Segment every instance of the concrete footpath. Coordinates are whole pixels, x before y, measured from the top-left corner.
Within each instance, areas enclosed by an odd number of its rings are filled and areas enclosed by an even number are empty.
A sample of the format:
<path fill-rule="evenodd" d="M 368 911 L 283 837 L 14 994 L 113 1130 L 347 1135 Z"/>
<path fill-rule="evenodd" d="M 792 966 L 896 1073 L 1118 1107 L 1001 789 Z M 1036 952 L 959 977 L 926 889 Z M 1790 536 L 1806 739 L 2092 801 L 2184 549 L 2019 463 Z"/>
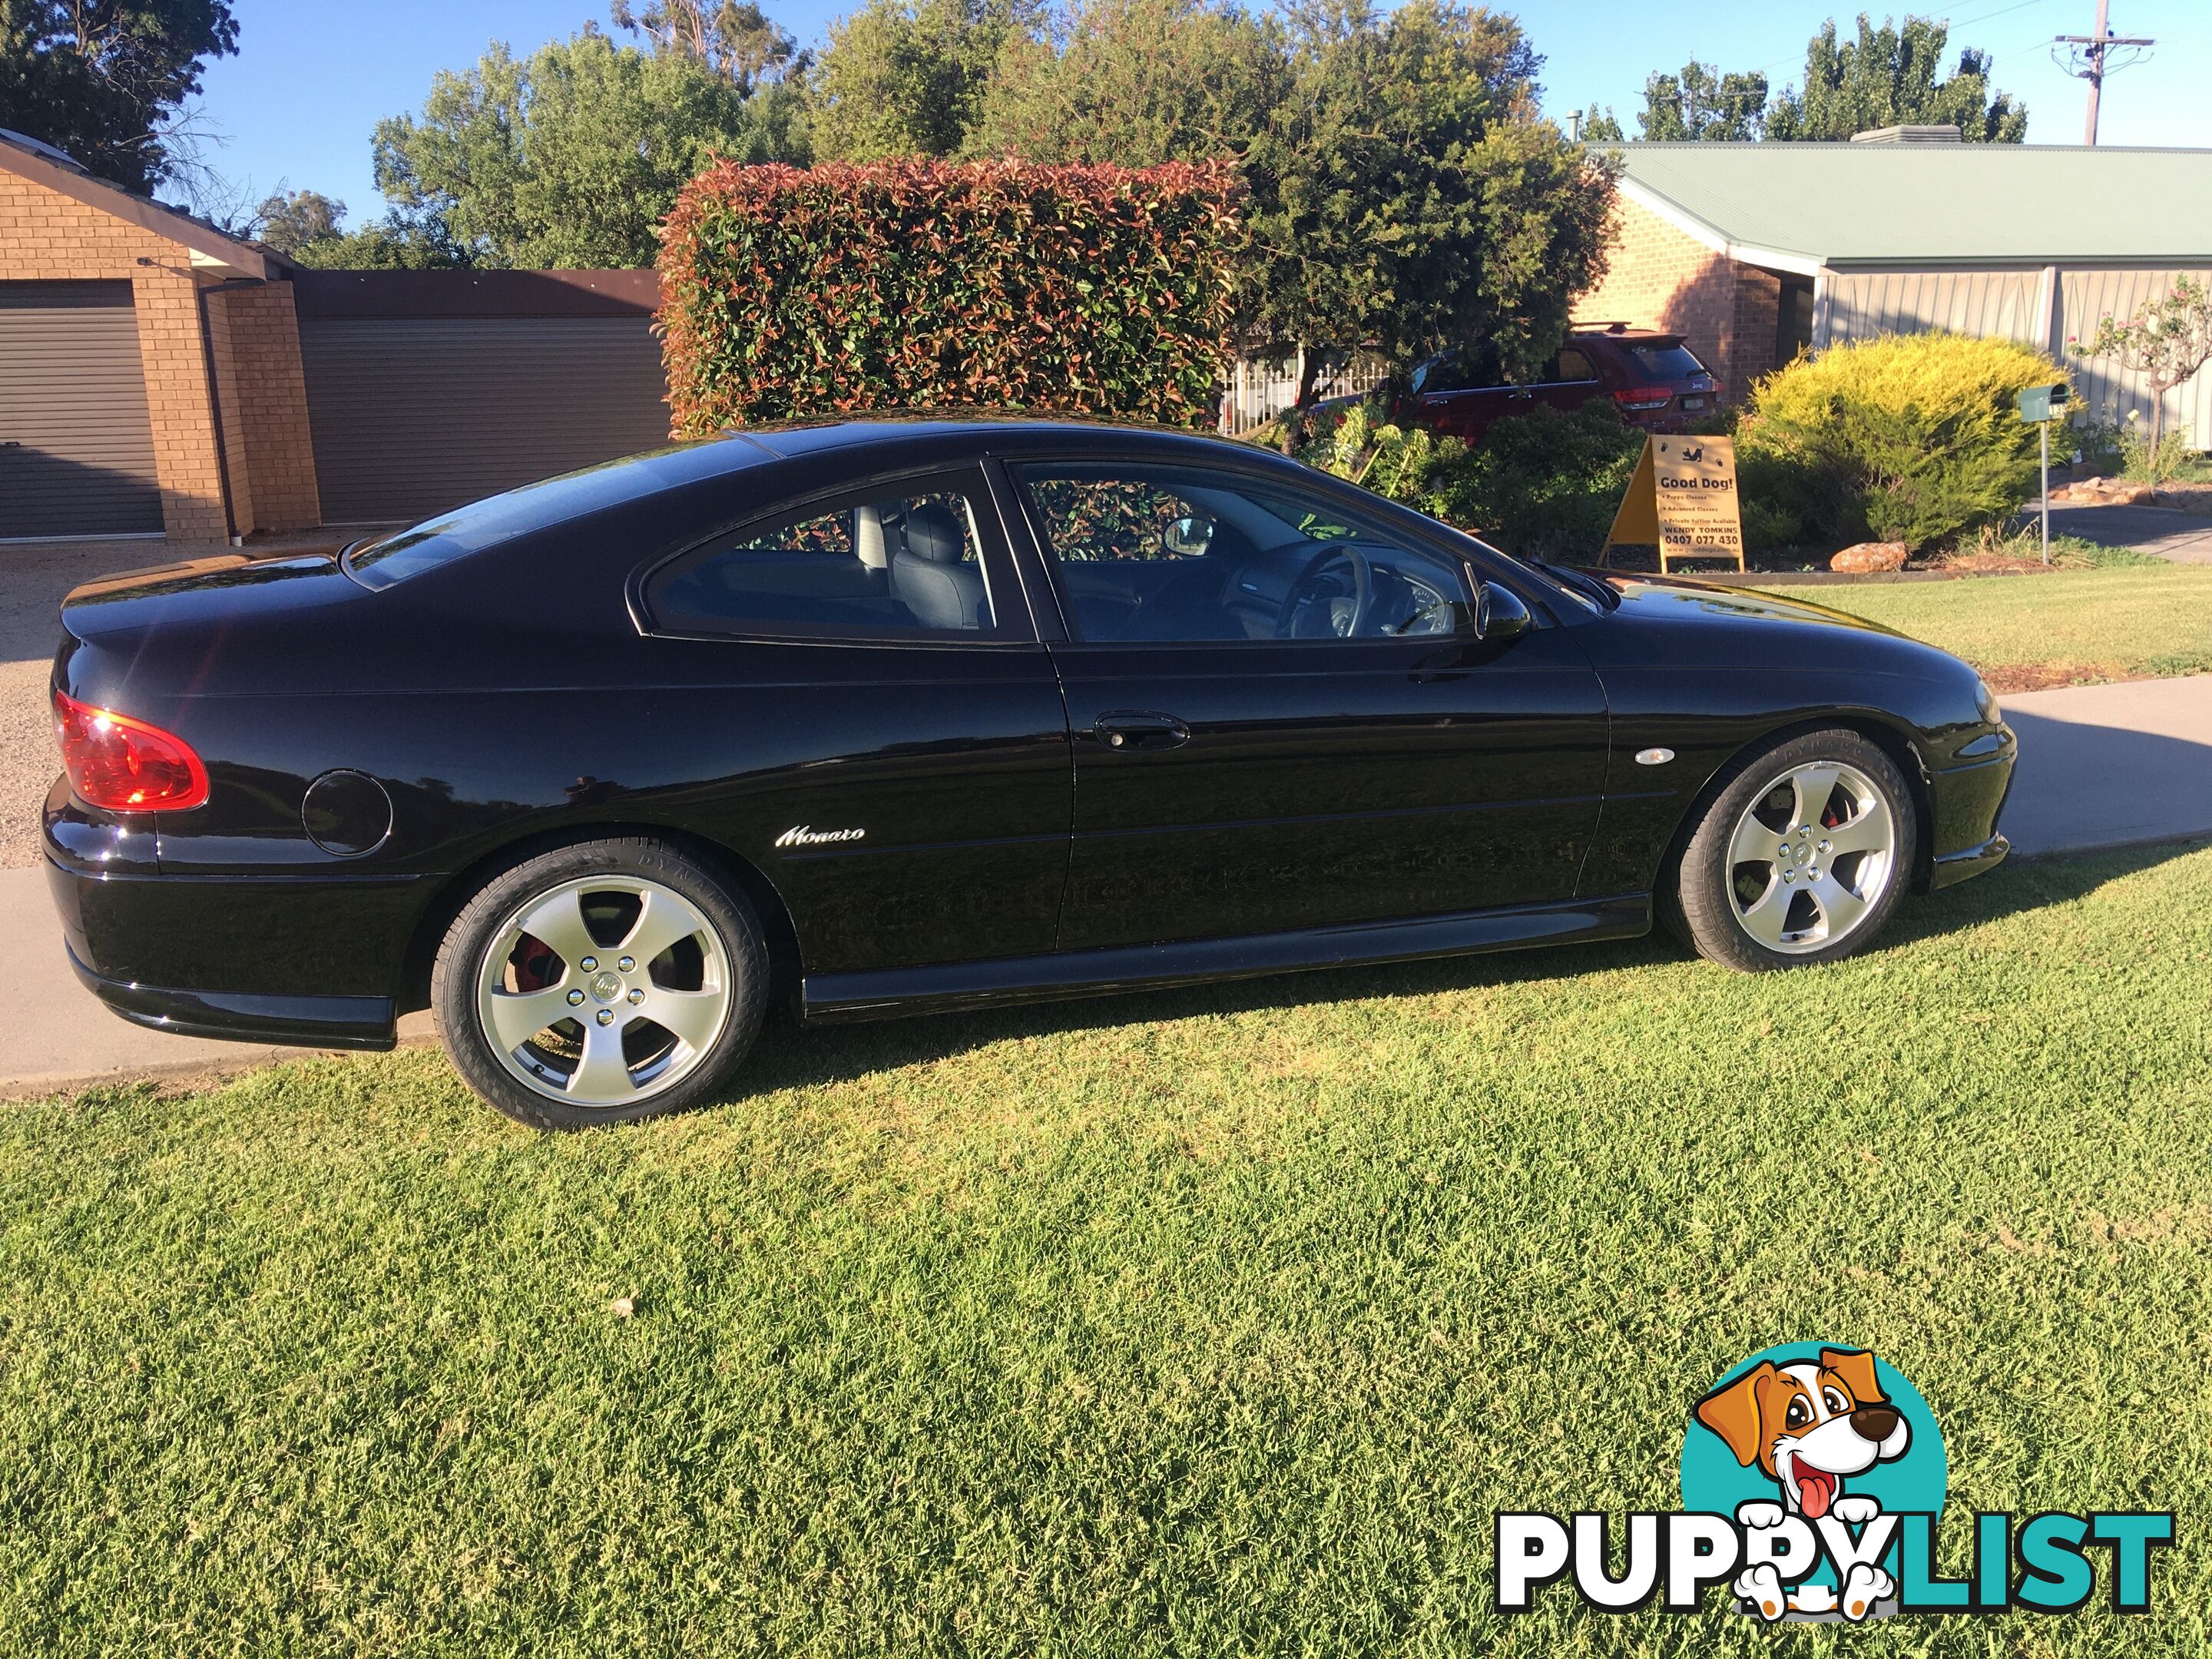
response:
<path fill-rule="evenodd" d="M 2008 720 L 2020 735 L 2022 760 L 2002 823 L 2020 856 L 2063 852 L 2212 833 L 2212 676 L 2033 692 L 2002 700 Z M 43 868 L 0 870 L 0 934 L 12 940 L 19 969 L 11 1017 L 0 1030 L 0 1097 L 19 1097 L 99 1081 L 209 1076 L 245 1069 L 301 1052 L 170 1036 L 128 1024 L 110 1013 L 80 986 L 68 967 Z M 403 1024 L 403 1040 L 424 1041 L 430 1036 L 427 1016 L 417 1014 Z"/>

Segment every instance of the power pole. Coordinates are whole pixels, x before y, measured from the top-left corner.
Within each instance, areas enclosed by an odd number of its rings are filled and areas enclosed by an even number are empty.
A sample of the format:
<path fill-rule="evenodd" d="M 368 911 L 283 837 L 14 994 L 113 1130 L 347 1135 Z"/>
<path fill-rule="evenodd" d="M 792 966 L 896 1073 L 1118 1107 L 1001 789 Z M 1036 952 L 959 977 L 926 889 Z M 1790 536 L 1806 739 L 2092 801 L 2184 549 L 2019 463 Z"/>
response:
<path fill-rule="evenodd" d="M 2106 75 L 2140 60 L 2140 54 L 2157 43 L 2148 37 L 2118 37 L 2111 33 L 2108 23 L 2109 0 L 2098 0 L 2094 31 L 2091 36 L 2057 36 L 2053 46 L 2070 48 L 2065 61 L 2060 61 L 2055 51 L 2052 58 L 2069 74 L 2087 82 L 2088 90 L 2084 144 L 2094 148 L 2098 141 L 2101 88 Z M 2130 55 L 2117 63 L 2108 61 L 2108 52 L 2114 47 L 2130 48 Z"/>

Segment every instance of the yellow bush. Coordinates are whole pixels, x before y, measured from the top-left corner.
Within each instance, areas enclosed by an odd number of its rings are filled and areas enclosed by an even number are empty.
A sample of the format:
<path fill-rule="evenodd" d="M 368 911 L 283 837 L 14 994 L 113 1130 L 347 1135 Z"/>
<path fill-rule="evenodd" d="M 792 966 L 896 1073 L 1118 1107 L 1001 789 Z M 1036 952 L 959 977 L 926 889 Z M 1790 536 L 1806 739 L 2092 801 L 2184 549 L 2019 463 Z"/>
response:
<path fill-rule="evenodd" d="M 1847 343 L 1797 361 L 1755 384 L 1737 436 L 1747 462 L 1746 501 L 1759 483 L 1772 498 L 1768 506 L 1797 518 L 1807 535 L 1905 541 L 1917 550 L 2018 511 L 2034 489 L 2038 464 L 2037 429 L 2017 417 L 2015 397 L 2021 389 L 2067 378 L 2051 359 L 2013 342 L 1925 332 Z"/>

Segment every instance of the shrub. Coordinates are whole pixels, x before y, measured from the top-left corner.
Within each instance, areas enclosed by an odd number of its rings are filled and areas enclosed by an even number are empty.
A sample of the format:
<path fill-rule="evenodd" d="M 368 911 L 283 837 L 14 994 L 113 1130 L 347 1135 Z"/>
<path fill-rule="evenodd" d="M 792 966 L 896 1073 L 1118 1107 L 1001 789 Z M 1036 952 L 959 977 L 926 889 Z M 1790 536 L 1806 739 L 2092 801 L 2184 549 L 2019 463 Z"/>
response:
<path fill-rule="evenodd" d="M 1300 459 L 1448 522 L 1483 534 L 1510 551 L 1533 556 L 1594 558 L 1601 546 L 1642 450 L 1643 434 L 1623 425 L 1611 404 L 1595 400 L 1568 414 L 1540 406 L 1528 415 L 1498 420 L 1474 449 L 1454 438 L 1437 439 L 1425 429 L 1379 423 L 1375 405 L 1364 403 L 1317 410 L 1309 419 L 1296 450 Z M 1273 424 L 1247 436 L 1277 447 L 1280 428 Z"/>
<path fill-rule="evenodd" d="M 1228 168 L 1176 164 L 1145 170 L 905 160 L 805 169 L 718 163 L 687 185 L 664 226 L 660 319 L 676 428 L 684 434 L 836 410 L 937 407 L 1047 408 L 1192 426 L 1211 422 L 1214 381 L 1229 352 L 1231 283 L 1227 253 L 1235 228 Z"/>
<path fill-rule="evenodd" d="M 1753 470 L 1742 486 L 1774 511 L 1800 517 L 1806 533 L 1840 539 L 1900 539 L 1917 550 L 2016 512 L 2033 491 L 2038 468 L 2037 428 L 2018 419 L 2014 399 L 2021 389 L 2065 378 L 2049 358 L 2010 342 L 1929 332 L 1841 345 L 1796 362 L 1756 383 L 1739 429 L 1739 458 Z"/>

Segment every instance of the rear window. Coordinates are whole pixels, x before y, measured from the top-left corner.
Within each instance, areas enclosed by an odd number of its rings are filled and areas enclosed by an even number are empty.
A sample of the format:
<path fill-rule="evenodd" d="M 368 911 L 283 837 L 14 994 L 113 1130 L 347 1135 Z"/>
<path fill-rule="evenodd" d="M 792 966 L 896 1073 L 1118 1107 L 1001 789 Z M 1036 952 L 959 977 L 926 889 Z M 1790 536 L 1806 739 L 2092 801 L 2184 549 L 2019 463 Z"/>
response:
<path fill-rule="evenodd" d="M 1650 343 L 1630 343 L 1625 348 L 1643 381 L 1651 384 L 1681 381 L 1707 372 L 1692 353 L 1678 343 L 1670 344 Z"/>
<path fill-rule="evenodd" d="M 346 571 L 365 586 L 379 590 L 514 537 L 728 470 L 732 460 L 721 441 L 678 445 L 581 469 L 477 501 L 400 532 L 354 547 L 343 560 Z"/>

